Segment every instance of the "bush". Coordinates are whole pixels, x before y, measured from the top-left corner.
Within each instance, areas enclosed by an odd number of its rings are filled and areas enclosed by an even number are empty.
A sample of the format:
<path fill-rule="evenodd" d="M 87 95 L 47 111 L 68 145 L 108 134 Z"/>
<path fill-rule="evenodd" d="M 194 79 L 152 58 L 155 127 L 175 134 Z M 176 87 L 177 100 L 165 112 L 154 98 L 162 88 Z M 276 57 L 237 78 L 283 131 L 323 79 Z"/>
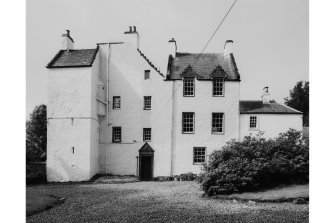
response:
<path fill-rule="evenodd" d="M 261 134 L 255 137 L 247 136 L 240 142 L 233 140 L 227 143 L 221 150 L 213 152 L 209 157 L 208 165 L 204 165 L 204 172 L 198 179 L 201 184 L 202 188 L 208 195 L 219 194 L 228 194 L 236 192 L 252 191 L 267 187 L 275 186 L 280 184 L 295 183 L 301 183 L 308 182 L 309 178 L 309 146 L 307 141 L 303 140 L 302 133 L 292 129 L 284 133 L 280 134 L 276 139 L 264 139 Z"/>

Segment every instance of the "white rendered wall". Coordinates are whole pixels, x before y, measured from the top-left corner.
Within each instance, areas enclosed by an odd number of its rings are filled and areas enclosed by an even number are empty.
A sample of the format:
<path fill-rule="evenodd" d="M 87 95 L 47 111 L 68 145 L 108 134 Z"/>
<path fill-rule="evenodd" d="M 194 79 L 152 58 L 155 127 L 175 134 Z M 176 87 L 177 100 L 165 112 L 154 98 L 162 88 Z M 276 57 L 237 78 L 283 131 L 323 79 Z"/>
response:
<path fill-rule="evenodd" d="M 302 115 L 298 114 L 254 114 L 256 115 L 250 114 L 240 114 L 240 135 L 239 139 L 242 140 L 245 136 L 252 135 L 256 135 L 260 131 L 264 131 L 264 137 L 269 138 L 277 137 L 281 133 L 285 132 L 291 128 L 295 129 L 301 132 L 303 128 Z M 250 116 L 257 116 L 257 121 L 258 126 L 256 130 L 250 129 L 249 124 Z"/>
<path fill-rule="evenodd" d="M 94 113 L 95 111 L 93 107 L 92 96 L 94 89 L 92 89 L 92 68 L 60 68 L 58 69 L 49 69 L 48 78 L 48 98 L 47 111 L 48 123 L 47 156 L 47 179 L 49 182 L 54 181 L 81 181 L 88 180 L 97 172 L 97 154 L 93 149 L 97 147 L 95 136 L 98 122 Z"/>
<path fill-rule="evenodd" d="M 183 97 L 183 90 L 182 81 L 176 81 L 175 85 L 175 104 L 176 106 L 174 115 L 175 153 L 175 164 L 173 170 L 173 175 L 191 172 L 196 173 L 200 173 L 202 165 L 193 164 L 193 147 L 206 147 L 207 156 L 213 151 L 219 149 L 228 141 L 233 138 L 238 139 L 238 127 L 239 115 L 238 111 L 239 107 L 239 91 L 240 83 L 227 81 L 225 84 L 225 97 L 212 97 L 212 81 L 199 81 L 195 80 L 195 97 Z M 195 130 L 194 134 L 182 134 L 182 112 L 195 112 Z M 212 122 L 212 112 L 217 112 L 224 113 L 224 134 L 212 134 L 211 124 Z"/>
<path fill-rule="evenodd" d="M 137 161 L 136 157 L 140 155 L 138 151 L 143 145 L 143 128 L 152 128 L 152 139 L 149 143 L 151 147 L 155 150 L 154 157 L 154 176 L 170 174 L 170 169 L 171 115 L 171 100 L 169 100 L 172 90 L 172 83 L 165 82 L 161 76 L 153 69 L 148 64 L 140 55 L 136 48 L 132 45 L 126 42 L 123 44 L 112 44 L 110 50 L 110 61 L 109 65 L 110 83 L 109 95 L 111 103 L 110 108 L 111 108 L 109 122 L 108 139 L 106 139 L 106 119 L 103 122 L 104 127 L 100 126 L 101 138 L 108 146 L 105 152 L 106 147 L 101 143 L 100 148 L 101 153 L 99 158 L 100 166 L 100 172 L 118 175 L 135 175 L 137 171 Z M 103 82 L 107 87 L 106 74 L 108 45 L 101 45 L 99 54 L 100 60 L 100 72 L 103 76 Z M 112 143 L 112 127 L 122 127 L 122 143 Z M 143 96 L 152 96 L 152 110 L 144 110 L 143 107 Z M 121 110 L 115 110 L 112 109 L 113 96 L 121 96 Z M 150 70 L 150 80 L 144 80 L 144 70 Z M 106 160 L 108 161 L 101 165 Z"/>

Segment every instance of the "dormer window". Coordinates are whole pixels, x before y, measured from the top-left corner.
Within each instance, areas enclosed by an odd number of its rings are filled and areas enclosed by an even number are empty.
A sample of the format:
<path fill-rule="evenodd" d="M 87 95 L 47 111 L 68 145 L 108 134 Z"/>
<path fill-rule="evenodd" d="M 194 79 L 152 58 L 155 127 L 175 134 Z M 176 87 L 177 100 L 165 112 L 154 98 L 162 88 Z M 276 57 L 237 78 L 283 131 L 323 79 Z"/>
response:
<path fill-rule="evenodd" d="M 144 75 L 144 79 L 146 80 L 150 79 L 150 70 L 145 70 Z"/>
<path fill-rule="evenodd" d="M 195 94 L 195 89 L 194 78 L 192 77 L 184 77 L 183 80 L 183 95 L 186 97 L 194 96 Z"/>
<path fill-rule="evenodd" d="M 217 97 L 220 96 L 224 96 L 224 82 L 223 78 L 213 78 L 213 96 Z"/>

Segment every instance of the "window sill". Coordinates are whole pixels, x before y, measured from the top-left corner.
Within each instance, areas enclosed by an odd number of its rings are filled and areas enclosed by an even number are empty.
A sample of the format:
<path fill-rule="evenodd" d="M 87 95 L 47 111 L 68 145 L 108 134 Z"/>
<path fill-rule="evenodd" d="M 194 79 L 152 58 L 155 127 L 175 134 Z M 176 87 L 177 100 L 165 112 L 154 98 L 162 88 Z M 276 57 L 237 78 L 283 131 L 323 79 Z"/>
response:
<path fill-rule="evenodd" d="M 150 108 L 145 108 L 142 110 L 150 111 L 151 109 L 152 108 L 148 109 Z"/>
<path fill-rule="evenodd" d="M 182 134 L 194 134 L 194 132 L 182 132 Z"/>
<path fill-rule="evenodd" d="M 223 95 L 212 95 L 212 97 L 226 97 Z"/>
<path fill-rule="evenodd" d="M 260 129 L 258 128 L 249 128 L 249 131 L 260 131 Z"/>
<path fill-rule="evenodd" d="M 113 108 L 113 110 L 121 110 L 121 108 Z"/>
<path fill-rule="evenodd" d="M 205 164 L 205 162 L 203 163 L 193 163 L 193 165 L 201 165 Z"/>
<path fill-rule="evenodd" d="M 224 133 L 222 132 L 213 132 L 210 134 L 215 135 L 224 135 Z"/>
<path fill-rule="evenodd" d="M 195 97 L 195 95 L 183 95 L 183 97 Z"/>

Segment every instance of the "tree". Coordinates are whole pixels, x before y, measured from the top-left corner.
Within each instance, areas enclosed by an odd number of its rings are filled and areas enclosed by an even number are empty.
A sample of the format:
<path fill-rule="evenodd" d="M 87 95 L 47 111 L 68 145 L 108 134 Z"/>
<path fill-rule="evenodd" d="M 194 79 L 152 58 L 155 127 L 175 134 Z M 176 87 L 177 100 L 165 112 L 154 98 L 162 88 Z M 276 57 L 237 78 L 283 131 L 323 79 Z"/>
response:
<path fill-rule="evenodd" d="M 45 161 L 46 155 L 47 133 L 47 124 L 46 105 L 42 104 L 43 105 L 36 106 L 32 113 L 30 115 L 30 120 L 26 122 L 26 160 L 29 161 Z"/>
<path fill-rule="evenodd" d="M 303 112 L 303 122 L 304 126 L 309 126 L 309 81 L 299 81 L 290 92 L 290 96 L 288 98 L 284 98 L 285 102 L 286 105 Z"/>

